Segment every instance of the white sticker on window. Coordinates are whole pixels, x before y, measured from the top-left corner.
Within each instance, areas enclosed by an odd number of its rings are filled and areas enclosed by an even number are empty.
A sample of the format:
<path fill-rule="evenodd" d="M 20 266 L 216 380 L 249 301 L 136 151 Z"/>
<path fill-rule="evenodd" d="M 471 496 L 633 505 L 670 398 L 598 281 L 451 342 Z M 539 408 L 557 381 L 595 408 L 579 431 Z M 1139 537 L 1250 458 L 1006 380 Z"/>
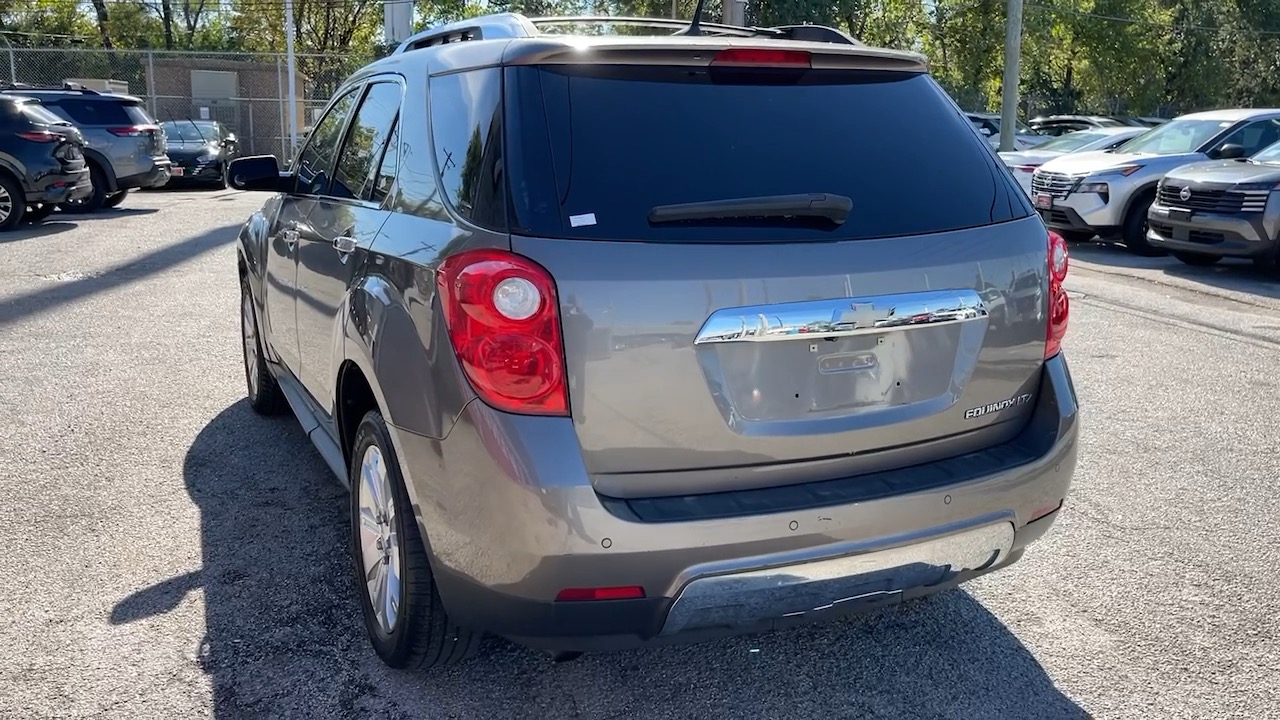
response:
<path fill-rule="evenodd" d="M 573 215 L 569 218 L 571 227 L 593 226 L 597 224 L 595 213 L 588 213 L 586 214 Z"/>

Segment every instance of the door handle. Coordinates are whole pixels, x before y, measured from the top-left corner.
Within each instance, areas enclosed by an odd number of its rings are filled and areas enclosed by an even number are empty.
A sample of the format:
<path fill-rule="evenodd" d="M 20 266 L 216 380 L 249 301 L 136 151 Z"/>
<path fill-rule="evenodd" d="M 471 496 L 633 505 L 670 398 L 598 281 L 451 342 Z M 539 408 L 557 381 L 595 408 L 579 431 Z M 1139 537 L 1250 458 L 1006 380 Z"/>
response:
<path fill-rule="evenodd" d="M 299 238 L 299 232 L 294 227 L 290 226 L 283 230 L 282 234 L 288 250 L 291 253 L 297 245 Z"/>
<path fill-rule="evenodd" d="M 333 245 L 340 255 L 341 261 L 345 263 L 347 258 L 357 247 L 357 243 L 354 238 L 346 236 L 334 237 Z"/>

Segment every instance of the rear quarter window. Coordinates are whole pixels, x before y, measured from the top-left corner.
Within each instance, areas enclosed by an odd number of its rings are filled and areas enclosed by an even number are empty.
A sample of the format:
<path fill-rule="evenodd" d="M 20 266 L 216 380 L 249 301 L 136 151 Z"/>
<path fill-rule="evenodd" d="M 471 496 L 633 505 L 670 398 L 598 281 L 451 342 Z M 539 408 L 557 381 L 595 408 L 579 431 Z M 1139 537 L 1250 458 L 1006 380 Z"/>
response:
<path fill-rule="evenodd" d="M 877 238 L 932 233 L 986 225 L 1028 216 L 1030 211 L 965 116 L 928 75 L 883 72 L 809 71 L 798 77 L 712 77 L 705 69 L 634 67 L 555 66 L 507 69 L 508 162 L 515 231 L 538 236 L 679 242 L 804 241 Z M 649 211 L 659 205 L 806 193 L 834 193 L 852 198 L 853 211 L 840 227 L 820 227 L 736 220 L 711 226 L 650 225 Z"/>
<path fill-rule="evenodd" d="M 91 126 L 129 126 L 137 124 L 149 124 L 144 111 L 138 116 L 139 106 L 119 102 L 102 100 L 88 100 L 73 98 L 59 99 L 54 107 L 61 109 L 75 124 Z"/>

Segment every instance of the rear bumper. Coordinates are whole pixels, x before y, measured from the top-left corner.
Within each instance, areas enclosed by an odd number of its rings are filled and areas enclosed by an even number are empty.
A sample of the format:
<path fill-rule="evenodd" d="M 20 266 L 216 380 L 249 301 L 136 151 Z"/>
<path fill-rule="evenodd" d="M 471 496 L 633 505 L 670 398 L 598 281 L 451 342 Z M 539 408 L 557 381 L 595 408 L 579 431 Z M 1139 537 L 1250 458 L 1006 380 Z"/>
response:
<path fill-rule="evenodd" d="M 1169 250 L 1227 257 L 1265 257 L 1275 249 L 1280 213 L 1275 212 L 1229 215 L 1196 212 L 1189 220 L 1171 217 L 1170 208 L 1154 203 L 1148 214 L 1148 241 L 1154 246 Z"/>
<path fill-rule="evenodd" d="M 909 492 L 725 517 L 651 523 L 623 517 L 594 491 L 587 478 L 570 421 L 504 415 L 473 400 L 444 442 L 392 429 L 417 514 L 430 546 L 436 578 L 445 605 L 456 622 L 547 649 L 592 651 L 700 639 L 770 629 L 841 616 L 940 591 L 1012 563 L 1051 526 L 1069 489 L 1077 454 L 1077 407 L 1066 361 L 1059 356 L 1046 364 L 1035 416 L 1015 442 L 1037 450 L 1005 469 L 954 477 L 938 475 L 930 465 L 900 472 L 920 478 Z M 643 586 L 645 599 L 558 603 L 553 600 L 562 588 Z"/>
<path fill-rule="evenodd" d="M 37 187 L 27 194 L 28 203 L 51 204 L 56 205 L 72 200 L 82 199 L 92 194 L 92 186 L 89 169 L 86 167 L 82 170 L 46 176 Z"/>
<path fill-rule="evenodd" d="M 137 188 L 150 188 L 161 187 L 169 182 L 171 163 L 166 159 L 155 161 L 152 168 L 144 172 L 129 176 L 117 177 L 117 186 L 119 190 L 125 190 Z"/>

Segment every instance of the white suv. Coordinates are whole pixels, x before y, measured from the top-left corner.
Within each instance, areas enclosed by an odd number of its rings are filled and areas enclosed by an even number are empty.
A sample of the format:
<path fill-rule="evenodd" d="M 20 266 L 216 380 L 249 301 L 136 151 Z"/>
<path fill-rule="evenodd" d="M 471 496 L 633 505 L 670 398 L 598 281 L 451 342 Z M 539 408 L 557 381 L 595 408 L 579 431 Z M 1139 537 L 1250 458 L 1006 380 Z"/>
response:
<path fill-rule="evenodd" d="M 1207 160 L 1247 157 L 1280 139 L 1280 109 L 1229 109 L 1183 115 L 1113 150 L 1069 154 L 1043 164 L 1032 177 L 1032 198 L 1045 224 L 1071 240 L 1087 240 L 1096 235 L 1104 239 L 1122 242 L 1130 251 L 1140 255 L 1157 255 L 1165 252 L 1147 243 L 1147 211 L 1155 198 L 1157 184 L 1166 173 L 1185 164 Z"/>

